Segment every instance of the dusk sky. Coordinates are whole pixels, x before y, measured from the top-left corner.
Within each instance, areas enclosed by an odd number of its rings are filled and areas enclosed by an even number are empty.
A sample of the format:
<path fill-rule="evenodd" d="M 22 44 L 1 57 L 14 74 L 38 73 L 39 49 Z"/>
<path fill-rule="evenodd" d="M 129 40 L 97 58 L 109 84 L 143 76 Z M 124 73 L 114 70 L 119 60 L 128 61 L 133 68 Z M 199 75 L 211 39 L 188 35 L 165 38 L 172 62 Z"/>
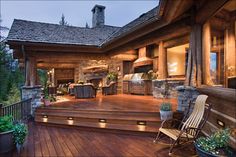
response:
<path fill-rule="evenodd" d="M 1 25 L 10 28 L 13 21 L 13 19 L 22 19 L 26 20 L 58 24 L 63 13 L 67 22 L 73 26 L 77 26 L 84 27 L 87 22 L 91 27 L 92 18 L 92 14 L 91 10 L 95 4 L 103 5 L 106 6 L 105 13 L 105 24 L 107 25 L 122 26 L 133 20 L 138 17 L 143 13 L 148 11 L 158 5 L 158 0 L 121 1 L 88 1 L 48 1 L 44 0 L 40 1 L 29 1 L 31 0 L 23 1 L 14 1 L 0 0 L 1 8 L 1 17 L 2 21 Z M 6 37 L 7 32 L 2 34 Z"/>

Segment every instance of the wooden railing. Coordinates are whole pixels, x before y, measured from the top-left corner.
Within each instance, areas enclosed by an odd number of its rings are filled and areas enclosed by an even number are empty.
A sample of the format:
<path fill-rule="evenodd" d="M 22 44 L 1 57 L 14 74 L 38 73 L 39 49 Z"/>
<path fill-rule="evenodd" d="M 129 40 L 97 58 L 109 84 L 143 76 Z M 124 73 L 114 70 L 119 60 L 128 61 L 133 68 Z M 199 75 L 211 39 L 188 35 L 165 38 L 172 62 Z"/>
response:
<path fill-rule="evenodd" d="M 4 107 L 1 103 L 0 106 L 0 116 L 12 116 L 14 122 L 15 121 L 26 120 L 31 114 L 32 107 L 31 104 L 31 98 L 29 99 L 23 100 L 14 104 L 5 106 Z"/>

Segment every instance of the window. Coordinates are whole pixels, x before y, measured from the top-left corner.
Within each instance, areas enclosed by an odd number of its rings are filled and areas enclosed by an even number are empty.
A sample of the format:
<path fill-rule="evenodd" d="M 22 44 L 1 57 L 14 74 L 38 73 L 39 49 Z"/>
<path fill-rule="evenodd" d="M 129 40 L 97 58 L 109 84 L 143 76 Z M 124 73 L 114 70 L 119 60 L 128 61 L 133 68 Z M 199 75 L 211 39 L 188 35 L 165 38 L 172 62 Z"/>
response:
<path fill-rule="evenodd" d="M 168 77 L 185 77 L 187 64 L 187 55 L 189 44 L 185 44 L 183 45 L 182 45 L 170 48 L 167 49 L 167 59 L 168 73 Z"/>
<path fill-rule="evenodd" d="M 236 58 L 235 45 L 235 38 L 236 28 L 235 24 L 236 22 L 232 16 L 236 15 L 232 14 L 236 9 L 236 7 L 229 7 L 227 6 L 231 6 L 226 4 L 224 8 L 221 10 L 213 17 L 208 21 L 210 26 L 210 38 L 209 44 L 210 42 L 210 52 L 202 52 L 205 53 L 210 53 L 210 64 L 209 62 L 210 69 L 209 67 L 210 73 L 210 82 L 215 86 L 220 86 L 230 88 L 236 88 L 236 71 L 235 67 L 236 63 L 235 58 Z"/>

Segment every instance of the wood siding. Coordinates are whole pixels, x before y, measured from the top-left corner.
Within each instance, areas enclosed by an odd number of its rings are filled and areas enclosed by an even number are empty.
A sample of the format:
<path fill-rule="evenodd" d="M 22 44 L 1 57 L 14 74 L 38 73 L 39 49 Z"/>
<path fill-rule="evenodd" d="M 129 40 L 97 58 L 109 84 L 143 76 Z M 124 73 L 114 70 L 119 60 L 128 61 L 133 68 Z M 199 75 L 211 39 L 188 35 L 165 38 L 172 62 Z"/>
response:
<path fill-rule="evenodd" d="M 230 145 L 236 148 L 236 90 L 234 89 L 221 88 L 204 86 L 204 87 L 197 88 L 200 93 L 207 94 L 209 97 L 206 102 L 212 104 L 212 107 L 210 115 L 206 124 L 203 129 L 203 133 L 207 135 L 211 134 L 213 132 L 217 129 L 224 128 L 218 124 L 217 121 L 219 121 L 223 122 L 225 126 L 223 127 L 228 128 L 226 127 L 232 128 L 232 136 L 230 141 Z"/>

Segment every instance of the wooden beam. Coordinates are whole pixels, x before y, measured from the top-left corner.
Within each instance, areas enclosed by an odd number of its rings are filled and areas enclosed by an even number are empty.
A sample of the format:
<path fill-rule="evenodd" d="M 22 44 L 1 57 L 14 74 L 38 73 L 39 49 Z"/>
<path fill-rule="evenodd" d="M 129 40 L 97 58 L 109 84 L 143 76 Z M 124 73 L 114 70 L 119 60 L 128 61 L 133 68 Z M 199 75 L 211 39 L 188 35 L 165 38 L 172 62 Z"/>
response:
<path fill-rule="evenodd" d="M 173 21 L 178 17 L 182 15 L 193 5 L 193 0 L 165 0 L 167 1 L 165 6 L 164 11 L 163 19 L 169 23 L 169 22 Z"/>
<path fill-rule="evenodd" d="M 206 0 L 204 4 L 202 6 L 197 12 L 196 17 L 196 21 L 197 23 L 201 23 L 203 24 L 205 22 L 211 17 L 225 5 L 229 0 L 216 0 L 212 1 L 210 0 Z"/>
<path fill-rule="evenodd" d="M 102 51 L 98 46 L 82 45 L 63 44 L 56 44 L 42 43 L 26 42 L 12 41 L 8 41 L 8 45 L 9 44 L 11 49 L 20 49 L 21 45 L 24 45 L 25 47 L 25 51 L 37 51 L 52 52 L 50 51 L 59 52 L 80 52 L 97 53 L 102 53 Z"/>
<path fill-rule="evenodd" d="M 135 49 L 149 45 L 154 44 L 156 44 L 162 41 L 170 40 L 181 36 L 189 34 L 190 30 L 191 30 L 190 26 L 186 25 L 187 20 L 182 20 L 165 27 L 165 28 L 155 31 L 138 39 L 123 45 L 118 48 L 105 52 L 108 54 L 114 54 L 112 55 L 118 54 L 131 49 Z"/>
<path fill-rule="evenodd" d="M 128 61 L 132 61 L 138 58 L 138 56 L 137 55 L 129 54 L 117 54 L 119 55 L 115 55 L 111 56 L 111 59 L 119 60 Z"/>
<path fill-rule="evenodd" d="M 36 52 L 35 54 L 27 53 L 30 56 L 36 56 L 37 60 L 37 61 L 41 61 L 55 63 L 65 63 L 80 62 L 82 60 L 105 60 L 110 59 L 110 57 L 104 54 L 88 53 L 71 53 L 53 52 Z"/>
<path fill-rule="evenodd" d="M 144 27 L 144 26 L 137 27 L 137 28 L 132 30 L 134 31 L 129 33 L 125 33 L 122 35 L 113 40 L 112 40 L 107 43 L 103 45 L 102 46 L 102 50 L 106 52 L 111 51 L 113 49 L 123 45 L 133 40 L 136 40 L 147 34 L 157 30 L 167 25 L 166 21 L 162 20 L 159 21 L 159 20 L 154 19 L 153 22 L 151 22 Z"/>
<path fill-rule="evenodd" d="M 212 17 L 209 21 L 211 25 L 211 27 L 216 29 L 217 30 L 223 30 L 227 28 L 229 24 L 228 25 L 228 21 L 225 20 L 220 18 L 214 17 Z"/>
<path fill-rule="evenodd" d="M 76 68 L 77 66 L 77 64 L 65 63 L 50 63 L 46 62 L 44 63 L 37 63 L 37 68 L 44 69 L 58 68 L 62 68 L 60 69 L 65 68 Z"/>
<path fill-rule="evenodd" d="M 180 37 L 166 41 L 164 42 L 164 46 L 165 48 L 169 48 L 185 44 L 189 42 L 189 35 L 185 35 L 185 36 Z"/>

